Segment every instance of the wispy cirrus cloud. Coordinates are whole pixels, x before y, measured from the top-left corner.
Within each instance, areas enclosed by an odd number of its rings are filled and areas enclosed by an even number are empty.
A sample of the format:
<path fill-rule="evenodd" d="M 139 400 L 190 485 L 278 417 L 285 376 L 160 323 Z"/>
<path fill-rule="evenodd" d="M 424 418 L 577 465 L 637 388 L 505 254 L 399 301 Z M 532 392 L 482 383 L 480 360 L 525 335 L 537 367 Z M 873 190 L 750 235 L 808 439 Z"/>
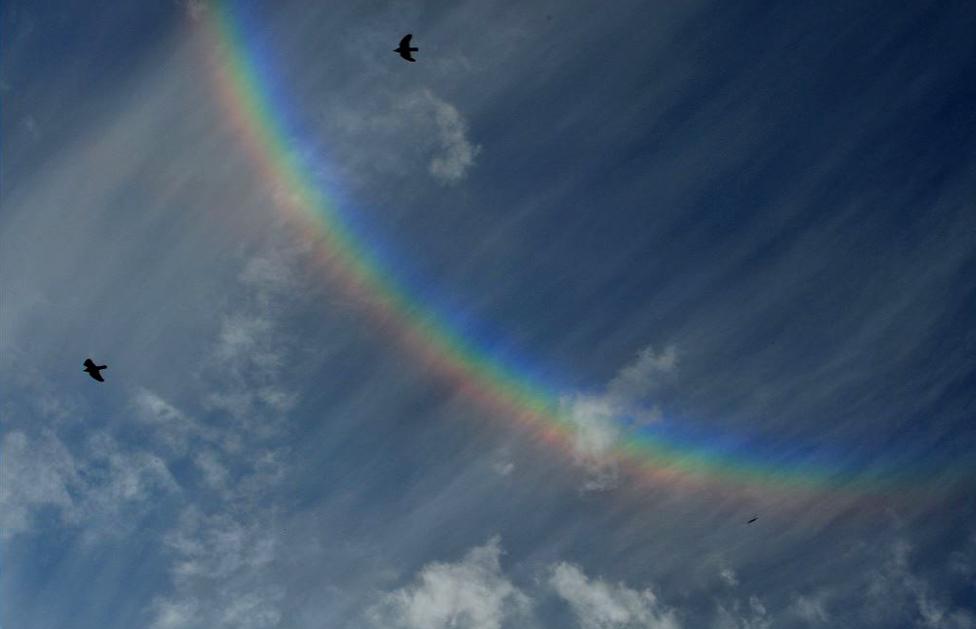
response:
<path fill-rule="evenodd" d="M 206 420 L 193 417 L 148 391 L 138 391 L 135 402 L 147 409 L 162 443 L 180 442 L 179 454 L 191 461 L 195 473 L 192 492 L 182 504 L 178 523 L 164 538 L 170 559 L 173 593 L 153 600 L 154 628 L 185 627 L 243 627 L 261 629 L 279 626 L 284 590 L 269 573 L 277 560 L 278 535 L 274 493 L 290 467 L 278 441 L 288 414 L 299 397 L 285 382 L 289 370 L 284 357 L 293 340 L 279 322 L 293 304 L 288 294 L 296 282 L 286 252 L 274 249 L 248 260 L 239 276 L 240 290 L 223 316 L 210 352 L 198 369 L 205 386 L 196 404 L 207 411 Z"/>
<path fill-rule="evenodd" d="M 341 108 L 332 115 L 333 133 L 338 136 L 333 147 L 340 165 L 352 169 L 358 178 L 366 173 L 414 176 L 418 174 L 418 165 L 426 164 L 426 173 L 440 184 L 455 185 L 463 181 L 475 164 L 482 147 L 470 138 L 469 123 L 458 108 L 428 88 L 415 88 L 405 92 L 378 92 L 370 95 L 370 105 L 354 108 Z"/>
<path fill-rule="evenodd" d="M 123 535 L 134 527 L 139 518 L 154 507 L 154 501 L 168 494 L 178 493 L 180 489 L 164 459 L 149 451 L 123 444 L 106 431 L 97 431 L 80 443 L 68 443 L 56 433 L 50 430 L 32 434 L 17 430 L 4 436 L 2 443 L 3 480 L 0 484 L 0 503 L 3 507 L 0 517 L 0 528 L 5 538 L 32 531 L 36 514 L 44 508 L 54 508 L 65 526 L 79 529 L 87 539 Z"/>

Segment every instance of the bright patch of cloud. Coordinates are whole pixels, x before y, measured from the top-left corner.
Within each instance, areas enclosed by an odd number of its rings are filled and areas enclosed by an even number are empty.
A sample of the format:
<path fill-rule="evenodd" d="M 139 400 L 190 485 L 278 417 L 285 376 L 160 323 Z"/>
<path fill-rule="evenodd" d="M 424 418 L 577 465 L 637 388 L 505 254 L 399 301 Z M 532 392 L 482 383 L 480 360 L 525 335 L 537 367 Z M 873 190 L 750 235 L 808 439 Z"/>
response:
<path fill-rule="evenodd" d="M 480 151 L 480 146 L 474 145 L 467 139 L 467 126 L 458 109 L 425 90 L 424 95 L 432 105 L 440 146 L 441 152 L 433 157 L 429 166 L 430 173 L 442 183 L 453 184 L 463 179 L 474 163 L 475 157 Z"/>
<path fill-rule="evenodd" d="M 732 568 L 728 567 L 723 567 L 719 573 L 719 575 L 723 582 L 729 586 L 734 587 L 738 585 L 738 581 L 737 576 L 735 572 Z"/>
<path fill-rule="evenodd" d="M 599 395 L 578 394 L 563 396 L 560 400 L 561 411 L 575 428 L 574 445 L 577 462 L 589 473 L 583 489 L 596 491 L 612 489 L 617 486 L 620 477 L 617 465 L 609 455 L 627 430 L 640 427 L 658 420 L 661 413 L 657 406 L 648 404 L 647 397 L 653 390 L 659 376 L 673 371 L 677 362 L 675 349 L 671 347 L 662 353 L 657 353 L 649 346 L 639 351 L 634 361 L 622 368 L 608 384 L 604 393 Z"/>
<path fill-rule="evenodd" d="M 635 590 L 623 584 L 612 584 L 600 579 L 589 579 L 578 566 L 566 563 L 560 563 L 552 569 L 549 583 L 559 596 L 567 602 L 575 614 L 579 626 L 583 629 L 613 629 L 617 628 L 676 629 L 680 626 L 673 610 L 661 604 L 651 589 Z"/>
<path fill-rule="evenodd" d="M 379 171 L 385 174 L 412 175 L 418 163 L 426 163 L 428 173 L 441 184 L 453 185 L 462 181 L 474 165 L 482 147 L 469 139 L 467 120 L 457 107 L 427 89 L 418 89 L 404 93 L 392 93 L 371 96 L 372 105 L 337 111 L 330 118 L 337 126 L 337 131 L 348 139 L 339 150 L 343 162 L 350 166 L 345 180 L 361 177 L 364 171 Z"/>
<path fill-rule="evenodd" d="M 133 400 L 137 419 L 150 426 L 156 436 L 175 452 L 181 453 L 185 451 L 190 438 L 200 436 L 201 427 L 189 417 L 154 392 L 141 387 L 136 393 Z"/>
<path fill-rule="evenodd" d="M 0 485 L 0 529 L 4 538 L 30 530 L 34 515 L 40 508 L 51 507 L 58 509 L 62 522 L 83 528 L 91 535 L 120 534 L 135 521 L 134 516 L 151 507 L 155 496 L 180 491 L 163 459 L 148 452 L 125 448 L 103 431 L 94 433 L 82 447 L 73 452 L 55 433 L 47 432 L 33 436 L 17 431 L 4 436 L 0 462 L 3 481 Z"/>
<path fill-rule="evenodd" d="M 432 563 L 424 567 L 413 584 L 384 596 L 382 601 L 369 611 L 369 619 L 376 627 L 393 627 L 407 629 L 500 629 L 506 621 L 522 616 L 529 608 L 529 599 L 502 575 L 500 565 L 501 549 L 499 539 L 495 536 L 484 545 L 471 550 L 458 563 Z"/>

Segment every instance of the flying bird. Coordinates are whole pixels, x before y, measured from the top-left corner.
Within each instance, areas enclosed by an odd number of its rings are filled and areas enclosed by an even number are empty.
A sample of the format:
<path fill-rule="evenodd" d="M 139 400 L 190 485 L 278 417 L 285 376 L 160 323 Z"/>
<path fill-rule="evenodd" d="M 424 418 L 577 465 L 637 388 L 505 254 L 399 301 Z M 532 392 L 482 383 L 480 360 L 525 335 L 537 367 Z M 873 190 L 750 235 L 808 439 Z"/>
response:
<path fill-rule="evenodd" d="M 410 54 L 419 50 L 418 48 L 410 46 L 412 34 L 408 34 L 401 39 L 398 49 L 393 49 L 404 59 L 411 62 L 417 61 Z"/>
<path fill-rule="evenodd" d="M 86 358 L 83 364 L 84 366 L 83 371 L 87 372 L 90 376 L 90 377 L 99 382 L 105 382 L 100 372 L 108 367 L 105 365 L 96 365 L 90 358 Z"/>
<path fill-rule="evenodd" d="M 749 524 L 753 523 L 758 520 L 758 516 L 755 516 L 749 520 L 748 521 Z"/>

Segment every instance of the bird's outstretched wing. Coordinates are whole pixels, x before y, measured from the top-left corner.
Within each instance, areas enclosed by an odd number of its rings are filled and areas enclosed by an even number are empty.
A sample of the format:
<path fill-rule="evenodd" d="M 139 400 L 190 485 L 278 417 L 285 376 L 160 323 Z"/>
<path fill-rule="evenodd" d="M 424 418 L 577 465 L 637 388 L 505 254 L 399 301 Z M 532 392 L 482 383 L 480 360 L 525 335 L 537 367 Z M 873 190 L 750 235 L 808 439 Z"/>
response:
<path fill-rule="evenodd" d="M 90 358 L 86 358 L 83 364 L 83 366 L 90 369 L 95 367 L 95 365 L 91 359 Z"/>
<path fill-rule="evenodd" d="M 94 370 L 88 371 L 88 372 L 91 377 L 97 381 L 101 382 L 105 382 L 101 374 L 98 370 Z"/>
<path fill-rule="evenodd" d="M 410 42 L 413 34 L 408 34 L 404 36 L 400 42 L 400 46 L 404 51 L 410 47 Z"/>

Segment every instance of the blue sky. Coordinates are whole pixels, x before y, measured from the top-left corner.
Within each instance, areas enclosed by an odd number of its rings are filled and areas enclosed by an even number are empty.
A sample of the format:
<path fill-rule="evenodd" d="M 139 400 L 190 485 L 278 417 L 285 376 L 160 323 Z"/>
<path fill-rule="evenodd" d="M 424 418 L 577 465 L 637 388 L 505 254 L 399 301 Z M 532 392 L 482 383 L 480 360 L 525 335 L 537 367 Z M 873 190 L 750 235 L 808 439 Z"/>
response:
<path fill-rule="evenodd" d="M 295 137 L 323 188 L 393 276 L 421 302 L 450 319 L 470 340 L 560 398 L 573 424 L 572 449 L 548 449 L 429 370 L 318 270 L 307 240 L 296 238 L 281 209 L 289 192 L 260 179 L 219 101 L 207 59 L 207 2 L 11 2 L 0 8 L 0 392 L 0 627 L 12 628 L 559 628 L 976 627 L 976 505 L 973 500 L 976 385 L 976 7 L 966 2 L 914 3 L 520 2 L 231 3 Z M 703 447 L 721 447 L 775 470 L 786 466 L 924 477 L 923 491 L 864 498 L 840 482 L 827 493 L 791 495 L 765 485 L 678 487 L 634 477 L 613 455 L 636 417 L 644 430 Z M 406 64 L 390 51 L 405 32 L 414 32 L 418 63 Z M 103 386 L 87 380 L 80 367 L 86 355 L 110 366 Z"/>

